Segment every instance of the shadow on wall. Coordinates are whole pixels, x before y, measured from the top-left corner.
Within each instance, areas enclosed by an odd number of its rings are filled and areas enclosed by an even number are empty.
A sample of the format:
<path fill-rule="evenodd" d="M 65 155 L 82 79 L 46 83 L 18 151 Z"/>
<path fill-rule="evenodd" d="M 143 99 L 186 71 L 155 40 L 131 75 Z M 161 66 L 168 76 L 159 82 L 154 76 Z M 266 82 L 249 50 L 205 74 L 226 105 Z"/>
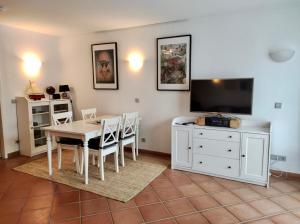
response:
<path fill-rule="evenodd" d="M 152 138 L 147 141 L 150 142 L 154 142 L 150 140 L 152 139 L 156 139 L 155 143 L 153 143 L 151 144 L 151 148 L 148 150 L 159 151 L 156 149 L 160 148 L 163 150 L 159 150 L 160 152 L 167 153 L 171 154 L 171 144 L 170 146 L 171 140 L 171 123 L 173 118 L 171 118 L 157 123 L 156 125 L 151 128 L 151 134 L 150 138 Z M 160 145 L 158 148 L 157 144 L 164 143 L 169 143 L 166 145 Z M 167 138 L 167 142 L 166 140 Z"/>

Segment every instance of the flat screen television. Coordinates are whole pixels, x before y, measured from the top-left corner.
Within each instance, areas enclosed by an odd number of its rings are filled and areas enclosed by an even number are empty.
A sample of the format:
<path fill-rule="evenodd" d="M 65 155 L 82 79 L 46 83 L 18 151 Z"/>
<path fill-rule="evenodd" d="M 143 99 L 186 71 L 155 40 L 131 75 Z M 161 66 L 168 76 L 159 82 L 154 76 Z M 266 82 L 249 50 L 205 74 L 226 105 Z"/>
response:
<path fill-rule="evenodd" d="M 212 112 L 225 113 L 248 114 L 252 114 L 252 105 L 253 85 L 254 81 L 253 78 L 243 78 L 239 79 L 222 79 L 200 80 L 191 80 L 190 112 Z"/>

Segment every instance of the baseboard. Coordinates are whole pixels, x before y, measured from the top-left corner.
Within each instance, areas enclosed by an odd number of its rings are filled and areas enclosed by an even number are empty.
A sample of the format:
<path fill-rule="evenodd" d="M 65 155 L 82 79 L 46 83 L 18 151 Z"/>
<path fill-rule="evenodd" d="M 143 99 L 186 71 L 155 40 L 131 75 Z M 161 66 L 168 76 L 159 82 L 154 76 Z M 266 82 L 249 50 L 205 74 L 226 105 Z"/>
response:
<path fill-rule="evenodd" d="M 285 177 L 293 179 L 300 179 L 300 174 L 291 172 L 281 171 L 272 169 L 270 170 L 271 174 L 273 174 L 278 176 L 281 175 L 283 173 L 284 173 L 283 177 Z"/>
<path fill-rule="evenodd" d="M 140 152 L 144 154 L 147 154 L 159 156 L 169 158 L 171 158 L 171 154 L 162 152 L 154 151 L 143 149 L 139 149 L 139 153 Z M 127 147 L 125 147 L 124 150 L 130 152 L 131 150 L 131 148 Z"/>

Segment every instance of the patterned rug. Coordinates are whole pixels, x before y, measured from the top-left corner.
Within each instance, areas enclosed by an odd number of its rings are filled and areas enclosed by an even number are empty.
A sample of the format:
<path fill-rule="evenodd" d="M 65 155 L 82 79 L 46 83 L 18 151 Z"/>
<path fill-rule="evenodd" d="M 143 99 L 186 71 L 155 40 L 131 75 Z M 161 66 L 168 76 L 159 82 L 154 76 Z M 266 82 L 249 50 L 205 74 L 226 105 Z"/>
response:
<path fill-rule="evenodd" d="M 140 192 L 154 179 L 162 173 L 167 167 L 169 163 L 169 159 L 159 159 L 140 154 L 137 158 L 137 162 L 131 159 L 131 154 L 126 154 L 125 163 L 125 167 L 119 166 L 120 171 L 117 174 L 114 170 L 113 156 L 108 157 L 105 163 L 105 181 L 100 181 L 99 170 L 97 166 L 89 165 L 89 185 L 84 185 L 84 177 L 76 173 L 75 168 L 75 164 L 72 164 L 73 152 L 65 149 L 62 156 L 62 170 L 57 170 L 57 158 L 56 153 L 53 153 L 53 175 L 49 177 L 48 170 L 48 164 L 47 157 L 41 158 L 14 168 L 14 170 L 22 172 L 74 187 L 80 189 L 98 194 L 110 198 L 124 202 L 128 201 Z"/>

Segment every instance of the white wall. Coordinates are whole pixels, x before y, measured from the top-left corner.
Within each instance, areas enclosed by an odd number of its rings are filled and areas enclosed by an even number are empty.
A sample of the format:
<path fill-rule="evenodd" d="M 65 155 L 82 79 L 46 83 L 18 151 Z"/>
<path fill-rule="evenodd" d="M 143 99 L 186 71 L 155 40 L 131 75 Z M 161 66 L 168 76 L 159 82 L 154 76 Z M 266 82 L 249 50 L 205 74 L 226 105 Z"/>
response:
<path fill-rule="evenodd" d="M 0 65 L 0 97 L 4 135 L 4 145 L 7 154 L 18 150 L 18 145 L 14 142 L 18 139 L 17 130 L 16 111 L 15 109 L 16 105 L 10 102 L 17 96 L 23 96 L 26 88 L 28 84 L 28 80 L 23 73 L 21 68 L 22 62 L 21 56 L 27 51 L 34 52 L 40 56 L 42 61 L 42 66 L 40 76 L 36 81 L 39 87 L 43 88 L 49 85 L 57 85 L 61 71 L 60 61 L 58 49 L 58 38 L 51 36 L 36 33 L 8 27 L 4 26 L 0 26 L 0 54 L 1 58 Z"/>
<path fill-rule="evenodd" d="M 103 32 L 64 38 L 60 41 L 63 70 L 62 81 L 70 84 L 74 89 L 73 94 L 77 116 L 80 109 L 96 106 L 100 113 L 119 113 L 127 111 L 139 111 L 143 119 L 141 125 L 141 137 L 146 137 L 146 143 L 141 143 L 140 148 L 169 153 L 170 149 L 170 125 L 171 119 L 179 115 L 189 115 L 189 92 L 162 92 L 156 90 L 156 38 L 160 37 L 184 34 L 192 34 L 192 79 L 223 77 L 255 77 L 253 115 L 249 118 L 270 120 L 273 124 L 273 153 L 287 156 L 287 162 L 274 164 L 272 168 L 279 168 L 287 171 L 300 172 L 300 144 L 299 140 L 300 130 L 300 85 L 300 33 L 299 24 L 300 18 L 299 7 L 251 11 L 227 15 L 213 16 L 202 18 L 196 18 L 183 22 L 150 26 L 109 32 Z M 92 79 L 91 44 L 116 41 L 118 45 L 119 75 L 119 91 L 93 90 Z M 268 57 L 268 50 L 274 47 L 286 47 L 292 47 L 297 52 L 294 58 L 289 62 L 280 64 L 272 62 Z M 131 50 L 138 50 L 144 54 L 145 60 L 144 66 L 140 72 L 136 73 L 129 70 L 126 59 Z M 283 102 L 283 107 L 280 111 L 273 108 L 275 102 Z M 140 103 L 133 102 L 135 97 L 140 98 Z"/>

